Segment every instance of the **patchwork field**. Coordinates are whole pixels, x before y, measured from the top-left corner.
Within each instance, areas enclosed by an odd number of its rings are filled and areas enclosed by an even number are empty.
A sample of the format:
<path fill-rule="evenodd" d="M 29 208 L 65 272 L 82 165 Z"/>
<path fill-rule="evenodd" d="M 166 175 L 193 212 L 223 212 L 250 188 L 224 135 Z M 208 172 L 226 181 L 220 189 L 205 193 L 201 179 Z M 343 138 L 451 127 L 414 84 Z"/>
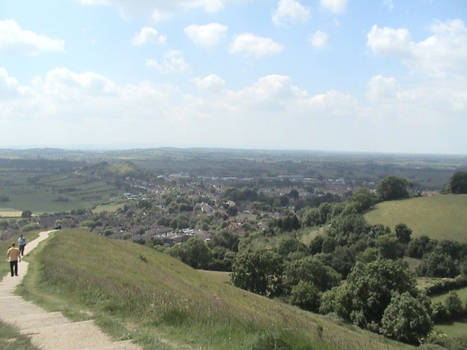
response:
<path fill-rule="evenodd" d="M 383 224 L 392 228 L 399 223 L 404 223 L 412 229 L 415 237 L 423 235 L 427 235 L 431 238 L 440 240 L 444 239 L 455 240 L 462 242 L 467 243 L 467 195 L 435 195 L 437 196 L 415 198 L 398 201 L 390 201 L 379 203 L 374 210 L 369 211 L 365 216 L 367 220 L 370 224 Z"/>
<path fill-rule="evenodd" d="M 87 208 L 91 208 L 99 203 L 107 201 L 118 194 L 118 190 L 114 187 L 98 179 L 91 179 L 71 173 L 55 175 L 46 173 L 26 173 L 14 171 L 7 171 L 4 169 L 0 169 L 0 175 L 1 179 L 0 188 L 0 209 L 0 216 L 6 216 L 13 217 L 25 210 L 30 210 L 36 213 L 68 211 L 72 209 Z"/>

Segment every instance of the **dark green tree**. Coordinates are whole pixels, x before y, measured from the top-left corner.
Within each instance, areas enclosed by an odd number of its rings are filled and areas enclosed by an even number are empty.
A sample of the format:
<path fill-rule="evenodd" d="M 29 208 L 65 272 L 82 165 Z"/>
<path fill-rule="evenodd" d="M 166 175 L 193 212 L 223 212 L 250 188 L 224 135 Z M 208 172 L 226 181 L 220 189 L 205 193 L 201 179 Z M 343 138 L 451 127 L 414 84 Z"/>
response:
<path fill-rule="evenodd" d="M 340 274 L 330 267 L 325 265 L 320 261 L 312 257 L 307 257 L 302 259 L 293 261 L 287 264 L 284 273 L 284 283 L 286 287 L 291 288 L 296 285 L 301 281 L 309 282 L 322 291 L 327 290 L 337 285 L 341 279 Z"/>
<path fill-rule="evenodd" d="M 408 186 L 409 188 L 409 183 L 406 179 L 398 177 L 393 176 L 389 176 L 384 179 L 377 187 L 377 192 L 383 202 L 384 201 L 402 199 L 409 197 Z"/>
<path fill-rule="evenodd" d="M 452 258 L 452 257 L 442 252 L 434 251 L 431 253 L 423 255 L 422 263 L 417 267 L 417 271 L 418 275 L 422 276 L 433 277 L 454 277 L 460 273 L 459 269 L 456 263 Z"/>
<path fill-rule="evenodd" d="M 399 224 L 395 226 L 395 233 L 399 242 L 404 243 L 402 244 L 407 244 L 409 243 L 411 239 L 412 231 L 407 225 L 403 224 Z"/>
<path fill-rule="evenodd" d="M 31 218 L 32 216 L 32 212 L 29 210 L 26 210 L 22 211 L 21 217 L 24 218 Z"/>
<path fill-rule="evenodd" d="M 169 251 L 169 254 L 180 259 L 185 263 L 195 268 L 200 269 L 207 269 L 209 266 L 212 258 L 211 251 L 204 241 L 198 238 L 190 238 L 188 241 L 180 245 L 172 247 Z"/>
<path fill-rule="evenodd" d="M 320 293 L 318 289 L 312 283 L 304 281 L 300 281 L 297 285 L 292 287 L 289 300 L 291 304 L 295 305 L 305 310 L 316 312 L 318 310 L 320 303 Z"/>
<path fill-rule="evenodd" d="M 407 264 L 401 260 L 387 260 L 381 259 L 367 264 L 357 262 L 347 278 L 346 284 L 341 285 L 329 295 L 325 293 L 322 300 L 326 301 L 326 305 L 334 307 L 334 311 L 340 316 L 363 328 L 367 328 L 374 331 L 378 331 L 384 311 L 391 301 L 392 293 L 395 292 L 401 293 L 408 292 L 412 295 L 416 295 L 415 280 L 409 271 Z M 337 298 L 334 300 L 328 300 L 333 297 Z M 330 312 L 327 308 L 326 312 Z"/>
<path fill-rule="evenodd" d="M 385 310 L 381 322 L 381 333 L 388 337 L 404 342 L 417 345 L 420 344 L 420 340 L 425 337 L 431 330 L 433 326 L 429 312 L 422 303 L 406 291 L 404 294 L 395 293 L 392 298 L 390 303 Z"/>
<path fill-rule="evenodd" d="M 280 294 L 282 285 L 282 276 L 284 264 L 283 258 L 278 254 L 270 250 L 262 250 L 253 251 L 243 251 L 237 255 L 232 266 L 232 271 L 231 278 L 234 285 L 240 288 L 259 294 L 269 296 L 275 296 Z"/>
<path fill-rule="evenodd" d="M 448 187 L 450 192 L 456 194 L 467 194 L 467 171 L 458 171 L 451 177 L 449 183 Z"/>

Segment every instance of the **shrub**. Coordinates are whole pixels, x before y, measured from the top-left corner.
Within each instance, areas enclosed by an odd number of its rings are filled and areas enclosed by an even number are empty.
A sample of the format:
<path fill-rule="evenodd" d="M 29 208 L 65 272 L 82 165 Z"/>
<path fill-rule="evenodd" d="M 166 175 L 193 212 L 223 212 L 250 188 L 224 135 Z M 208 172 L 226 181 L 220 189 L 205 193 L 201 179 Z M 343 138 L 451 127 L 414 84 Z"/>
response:
<path fill-rule="evenodd" d="M 422 262 L 417 268 L 417 272 L 420 276 L 437 277 L 454 277 L 459 274 L 459 269 L 452 257 L 444 253 L 434 251 L 434 252 L 427 254 L 423 256 Z"/>
<path fill-rule="evenodd" d="M 40 225 L 37 223 L 31 223 L 22 227 L 22 231 L 25 232 L 29 232 L 31 231 L 40 229 Z"/>
<path fill-rule="evenodd" d="M 407 292 L 401 294 L 395 293 L 392 298 L 390 303 L 385 310 L 381 322 L 381 333 L 388 337 L 411 344 L 419 344 L 421 339 L 427 336 L 433 326 L 429 313 L 421 303 Z"/>
<path fill-rule="evenodd" d="M 282 286 L 283 258 L 278 254 L 270 250 L 262 250 L 253 251 L 245 251 L 237 255 L 232 266 L 232 271 L 231 278 L 234 285 L 238 287 L 258 294 L 270 296 L 276 296 L 280 294 Z"/>
<path fill-rule="evenodd" d="M 299 307 L 305 310 L 317 312 L 320 302 L 320 293 L 318 289 L 312 283 L 304 281 L 300 281 L 297 285 L 292 287 L 290 298 L 290 303 Z"/>
<path fill-rule="evenodd" d="M 312 257 L 307 257 L 303 259 L 293 261 L 287 264 L 284 273 L 284 283 L 286 288 L 290 289 L 301 281 L 312 283 L 316 287 L 321 291 L 327 290 L 337 285 L 341 279 L 341 276 L 332 268 L 323 264 L 322 262 Z"/>
<path fill-rule="evenodd" d="M 377 192 L 382 200 L 384 201 L 401 199 L 408 198 L 409 194 L 408 190 L 409 182 L 405 179 L 398 177 L 393 176 L 389 176 L 384 179 L 377 187 Z"/>

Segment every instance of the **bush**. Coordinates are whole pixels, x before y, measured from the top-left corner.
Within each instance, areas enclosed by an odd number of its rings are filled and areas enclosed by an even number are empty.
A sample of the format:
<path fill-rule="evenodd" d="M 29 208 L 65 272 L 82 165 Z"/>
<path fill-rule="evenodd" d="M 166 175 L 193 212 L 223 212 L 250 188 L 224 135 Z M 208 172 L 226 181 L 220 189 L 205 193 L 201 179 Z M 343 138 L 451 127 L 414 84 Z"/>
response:
<path fill-rule="evenodd" d="M 454 277 L 460 273 L 459 269 L 452 257 L 444 253 L 434 251 L 434 252 L 427 254 L 423 256 L 422 262 L 417 268 L 417 272 L 420 276 L 437 277 Z"/>
<path fill-rule="evenodd" d="M 292 287 L 289 300 L 291 304 L 298 306 L 302 309 L 315 312 L 318 310 L 320 302 L 320 294 L 319 289 L 315 287 L 313 283 L 308 282 L 304 281 L 300 281 L 297 285 Z"/>
<path fill-rule="evenodd" d="M 428 310 L 415 298 L 407 292 L 401 294 L 395 293 L 392 298 L 390 303 L 385 310 L 381 322 L 381 333 L 388 337 L 411 344 L 420 344 L 420 340 L 428 335 L 433 326 Z"/>
<path fill-rule="evenodd" d="M 408 190 L 409 182 L 405 179 L 398 177 L 393 176 L 389 176 L 384 179 L 377 187 L 377 192 L 382 200 L 385 201 L 401 199 L 408 198 L 409 194 Z"/>
<path fill-rule="evenodd" d="M 276 296 L 281 294 L 282 286 L 283 258 L 278 254 L 270 250 L 263 250 L 253 251 L 245 251 L 238 254 L 237 255 L 232 266 L 232 271 L 231 278 L 234 285 L 240 288 L 259 294 L 269 296 Z"/>
<path fill-rule="evenodd" d="M 407 264 L 400 260 L 388 260 L 380 259 L 376 261 L 368 264 L 357 263 L 347 278 L 347 282 L 333 291 L 331 295 L 323 295 L 322 300 L 322 304 L 326 302 L 326 306 L 322 306 L 323 311 L 331 311 L 325 307 L 335 307 L 332 311 L 336 312 L 339 316 L 351 321 L 361 327 L 375 329 L 380 324 L 384 311 L 391 301 L 392 292 L 404 293 L 407 292 L 416 296 L 415 281 L 413 277 L 409 272 Z M 329 298 L 335 298 L 335 300 L 329 300 Z"/>
<path fill-rule="evenodd" d="M 449 292 L 448 296 L 444 302 L 444 305 L 448 314 L 451 319 L 454 319 L 460 316 L 464 313 L 462 302 L 456 292 L 452 291 L 450 292 Z"/>
<path fill-rule="evenodd" d="M 207 269 L 211 262 L 212 256 L 211 251 L 204 241 L 198 238 L 191 238 L 186 242 L 175 246 L 169 249 L 169 253 L 170 255 L 180 259 L 180 260 L 194 268 L 199 269 Z"/>
<path fill-rule="evenodd" d="M 451 178 L 449 182 L 449 190 L 451 193 L 458 194 L 467 194 L 467 171 L 457 171 Z"/>
<path fill-rule="evenodd" d="M 29 232 L 31 231 L 40 229 L 40 225 L 37 223 L 31 223 L 22 227 L 22 231 L 25 232 Z"/>
<path fill-rule="evenodd" d="M 407 244 L 409 243 L 411 239 L 412 231 L 409 227 L 404 224 L 399 224 L 395 226 L 395 232 L 396 236 L 400 243 Z"/>
<path fill-rule="evenodd" d="M 316 287 L 321 291 L 327 290 L 339 284 L 341 277 L 333 268 L 325 265 L 320 261 L 312 257 L 307 257 L 303 259 L 293 261 L 287 264 L 284 273 L 284 284 L 286 288 L 290 289 L 301 281 L 312 283 Z"/>

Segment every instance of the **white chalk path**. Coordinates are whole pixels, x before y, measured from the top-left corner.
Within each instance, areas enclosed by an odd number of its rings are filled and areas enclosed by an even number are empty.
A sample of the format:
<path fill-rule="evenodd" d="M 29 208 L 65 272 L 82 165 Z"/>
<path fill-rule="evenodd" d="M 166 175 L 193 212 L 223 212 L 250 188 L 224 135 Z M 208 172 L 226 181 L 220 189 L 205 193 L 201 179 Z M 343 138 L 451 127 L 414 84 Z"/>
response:
<path fill-rule="evenodd" d="M 48 312 L 32 303 L 25 300 L 22 297 L 14 295 L 15 289 L 21 282 L 27 272 L 28 266 L 27 262 L 21 261 L 18 268 L 19 277 L 11 277 L 9 272 L 0 283 L 0 320 L 19 329 L 20 333 L 29 336 L 33 345 L 44 350 L 141 350 L 140 347 L 128 341 L 114 342 L 96 326 L 93 321 L 73 322 L 65 317 L 59 312 Z M 26 255 L 32 250 L 37 247 L 39 243 L 48 238 L 50 231 L 46 232 L 41 232 L 38 238 L 28 243 L 26 247 Z"/>

